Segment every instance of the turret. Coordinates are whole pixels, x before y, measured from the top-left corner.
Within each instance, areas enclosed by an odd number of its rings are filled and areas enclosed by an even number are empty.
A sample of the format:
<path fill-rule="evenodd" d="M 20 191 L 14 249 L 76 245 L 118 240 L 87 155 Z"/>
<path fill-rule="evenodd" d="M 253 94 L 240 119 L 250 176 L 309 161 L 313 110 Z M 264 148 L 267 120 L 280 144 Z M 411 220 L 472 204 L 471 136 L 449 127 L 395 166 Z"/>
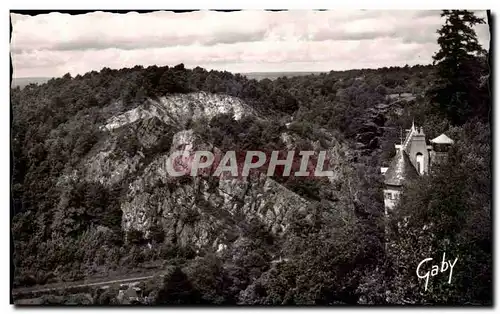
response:
<path fill-rule="evenodd" d="M 404 150 L 399 150 L 386 171 L 384 171 L 384 202 L 386 214 L 390 210 L 396 205 L 402 191 L 402 188 L 406 180 L 418 177 L 418 173 L 412 164 L 408 155 Z"/>
<path fill-rule="evenodd" d="M 431 157 L 431 165 L 435 164 L 436 163 L 442 162 L 446 160 L 448 156 L 448 152 L 450 148 L 454 143 L 455 142 L 443 133 L 430 141 L 432 146 Z"/>

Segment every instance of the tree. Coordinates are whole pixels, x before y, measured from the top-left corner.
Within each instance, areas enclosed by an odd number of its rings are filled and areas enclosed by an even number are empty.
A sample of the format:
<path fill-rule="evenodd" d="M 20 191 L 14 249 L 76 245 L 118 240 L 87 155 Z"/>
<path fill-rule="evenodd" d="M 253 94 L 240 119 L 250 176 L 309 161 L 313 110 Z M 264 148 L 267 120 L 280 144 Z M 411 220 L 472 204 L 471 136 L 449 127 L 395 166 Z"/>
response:
<path fill-rule="evenodd" d="M 471 57 L 485 52 L 478 42 L 476 33 L 473 28 L 477 24 L 482 24 L 486 22 L 483 19 L 476 17 L 473 13 L 466 10 L 444 10 L 440 17 L 446 17 L 446 22 L 438 32 L 439 36 L 438 43 L 441 49 L 435 54 L 433 58 L 437 64 L 441 75 L 446 76 L 452 71 L 458 72 L 463 64 Z"/>
<path fill-rule="evenodd" d="M 441 49 L 433 56 L 434 62 L 437 66 L 438 79 L 437 86 L 430 91 L 432 102 L 438 105 L 439 111 L 455 125 L 462 125 L 471 114 L 489 115 L 489 111 L 482 108 L 488 105 L 489 99 L 477 95 L 482 91 L 487 93 L 486 89 L 481 90 L 481 78 L 487 71 L 485 55 L 485 51 L 478 42 L 476 33 L 473 28 L 476 24 L 485 24 L 484 20 L 475 16 L 472 12 L 465 10 L 443 10 L 441 16 L 446 18 L 446 22 L 438 31 L 439 36 L 438 41 Z"/>
<path fill-rule="evenodd" d="M 192 285 L 185 273 L 178 267 L 176 267 L 171 274 L 165 277 L 164 280 L 163 286 L 158 293 L 156 303 L 159 304 L 190 305 L 200 303 L 200 297 L 199 293 Z"/>
<path fill-rule="evenodd" d="M 210 255 L 203 257 L 194 259 L 185 270 L 189 280 L 197 291 L 199 291 L 202 302 L 206 304 L 221 304 L 225 303 L 225 299 L 223 293 L 225 281 L 222 264 L 216 255 Z M 229 281 L 228 284 L 233 283 Z"/>

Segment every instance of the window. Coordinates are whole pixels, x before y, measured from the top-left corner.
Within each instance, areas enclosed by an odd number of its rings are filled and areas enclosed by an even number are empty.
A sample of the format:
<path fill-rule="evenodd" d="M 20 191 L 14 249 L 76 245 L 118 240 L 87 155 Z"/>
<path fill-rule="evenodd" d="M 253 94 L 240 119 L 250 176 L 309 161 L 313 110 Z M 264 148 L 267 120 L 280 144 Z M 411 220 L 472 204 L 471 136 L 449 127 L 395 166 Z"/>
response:
<path fill-rule="evenodd" d="M 421 153 L 417 153 L 416 156 L 416 160 L 417 170 L 419 174 L 423 174 L 424 171 L 423 156 Z"/>

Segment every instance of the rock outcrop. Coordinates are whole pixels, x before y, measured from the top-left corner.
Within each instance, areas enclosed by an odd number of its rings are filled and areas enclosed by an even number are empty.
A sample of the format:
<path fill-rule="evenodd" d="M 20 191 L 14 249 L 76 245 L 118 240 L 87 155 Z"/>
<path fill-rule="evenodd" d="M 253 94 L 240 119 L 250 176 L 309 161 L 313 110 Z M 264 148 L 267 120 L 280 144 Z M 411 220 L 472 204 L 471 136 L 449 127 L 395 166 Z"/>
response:
<path fill-rule="evenodd" d="M 61 176 L 61 184 L 79 178 L 91 182 L 95 182 L 109 188 L 120 186 L 123 192 L 119 206 L 122 212 L 122 229 L 127 233 L 133 230 L 140 231 L 144 239 L 151 239 L 158 230 L 163 233 L 165 240 L 180 245 L 189 245 L 199 248 L 209 247 L 219 251 L 240 237 L 243 229 L 251 223 L 257 221 L 271 233 L 279 236 L 285 231 L 294 212 L 306 210 L 309 201 L 262 173 L 257 172 L 245 178 L 172 176 L 167 173 L 166 162 L 172 151 L 185 150 L 191 154 L 196 150 L 218 151 L 217 147 L 203 141 L 189 129 L 190 121 L 204 118 L 209 119 L 220 113 L 232 113 L 237 120 L 246 115 L 256 115 L 255 111 L 235 97 L 202 93 L 175 95 L 148 101 L 134 109 L 109 119 L 101 128 L 103 136 L 80 164 L 78 170 L 84 176 L 77 176 L 72 172 Z M 334 190 L 339 195 L 329 198 L 338 201 L 348 188 L 344 181 L 346 174 L 343 166 L 349 157 L 345 154 L 347 149 L 323 129 L 322 139 L 310 142 L 315 150 L 327 150 L 328 170 L 334 170 L 334 176 L 328 178 L 331 185 L 340 187 Z M 286 145 L 283 149 L 294 149 L 298 140 L 296 136 L 283 133 L 282 138 Z"/>
<path fill-rule="evenodd" d="M 145 169 L 143 175 L 131 183 L 127 199 L 122 204 L 123 217 L 122 226 L 125 231 L 138 230 L 148 237 L 153 226 L 159 226 L 164 230 L 168 240 L 183 245 L 191 244 L 197 247 L 211 247 L 216 248 L 233 240 L 243 222 L 257 218 L 273 233 L 278 234 L 286 230 L 288 218 L 292 211 L 305 209 L 308 202 L 304 199 L 261 173 L 242 178 L 206 177 L 170 177 L 166 168 L 167 154 L 158 157 Z M 210 150 L 215 149 L 209 144 L 203 143 L 188 129 L 174 135 L 171 151 L 183 149 L 191 154 L 196 150 Z"/>
<path fill-rule="evenodd" d="M 187 125 L 189 121 L 199 119 L 202 117 L 209 119 L 218 114 L 225 113 L 233 113 L 235 120 L 239 120 L 244 114 L 255 115 L 254 110 L 238 98 L 221 94 L 211 94 L 204 92 L 198 92 L 187 94 L 176 94 L 156 99 L 148 99 L 143 105 L 116 116 L 109 119 L 105 125 L 101 127 L 101 130 L 112 130 L 134 122 L 140 120 L 156 117 L 160 119 L 165 123 L 171 125 L 175 125 L 181 129 Z"/>

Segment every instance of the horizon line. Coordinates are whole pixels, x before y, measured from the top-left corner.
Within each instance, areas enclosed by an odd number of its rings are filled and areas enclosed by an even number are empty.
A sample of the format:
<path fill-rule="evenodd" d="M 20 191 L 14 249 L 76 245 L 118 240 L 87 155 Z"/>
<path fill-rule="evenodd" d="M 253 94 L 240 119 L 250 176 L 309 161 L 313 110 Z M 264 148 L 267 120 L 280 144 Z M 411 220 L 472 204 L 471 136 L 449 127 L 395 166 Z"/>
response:
<path fill-rule="evenodd" d="M 301 71 L 266 71 L 244 72 L 239 72 L 220 69 L 210 69 L 199 66 L 189 67 L 185 67 L 185 69 L 192 70 L 198 67 L 202 68 L 207 71 L 211 71 L 228 72 L 235 74 L 247 74 L 270 73 L 319 73 L 340 72 L 360 70 L 374 70 L 386 68 L 403 68 L 407 65 L 409 68 L 417 66 L 432 66 L 432 62 L 428 64 L 420 64 L 408 65 L 410 64 L 403 65 L 381 66 L 377 67 L 357 68 L 338 70 L 312 71 L 303 70 Z M 24 76 L 20 77 L 12 76 L 11 79 L 36 78 L 59 78 L 65 75 L 65 74 L 58 76 Z M 104 67 L 99 70 L 90 70 L 82 74 L 78 74 L 74 75 L 70 73 L 72 78 L 78 75 L 84 76 L 86 74 L 94 71 L 99 72 L 108 67 Z M 133 69 L 135 66 L 134 67 L 110 68 L 112 70 Z M 163 66 L 155 65 L 161 67 L 174 67 L 177 65 L 161 65 Z M 153 65 L 143 66 L 145 65 L 135 65 L 137 66 L 141 66 L 145 69 Z"/>

